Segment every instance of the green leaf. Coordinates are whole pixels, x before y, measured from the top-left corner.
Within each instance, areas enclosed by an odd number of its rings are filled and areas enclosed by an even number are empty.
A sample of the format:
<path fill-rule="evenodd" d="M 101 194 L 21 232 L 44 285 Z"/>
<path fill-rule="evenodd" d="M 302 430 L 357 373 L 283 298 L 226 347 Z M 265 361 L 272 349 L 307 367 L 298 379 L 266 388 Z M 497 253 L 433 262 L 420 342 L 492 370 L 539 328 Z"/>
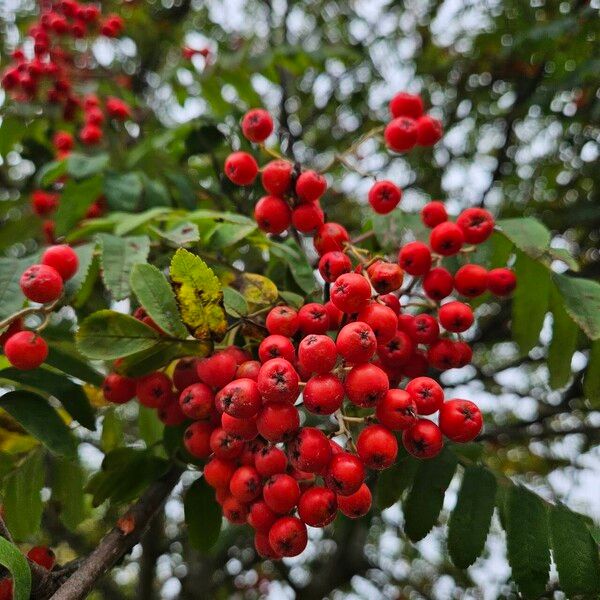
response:
<path fill-rule="evenodd" d="M 170 206 L 171 204 L 169 193 L 165 185 L 160 181 L 148 178 L 147 176 L 141 173 L 141 175 L 144 187 L 143 199 L 145 207 L 155 207 Z"/>
<path fill-rule="evenodd" d="M 397 210 L 387 215 L 374 215 L 372 221 L 376 239 L 383 250 L 396 252 L 408 232 L 420 240 L 426 240 L 428 236 L 427 230 L 421 221 L 419 215 L 407 213 L 401 210 Z"/>
<path fill-rule="evenodd" d="M 297 309 L 301 307 L 305 301 L 303 297 L 298 294 L 291 292 L 284 291 L 280 291 L 279 294 L 284 301 L 290 306 Z"/>
<path fill-rule="evenodd" d="M 114 407 L 110 407 L 105 411 L 102 424 L 101 445 L 102 450 L 107 453 L 117 448 L 122 445 L 124 436 L 123 428 L 123 424 Z"/>
<path fill-rule="evenodd" d="M 43 509 L 41 491 L 44 484 L 44 459 L 42 451 L 36 450 L 29 454 L 26 458 L 7 478 L 5 484 L 5 494 L 3 504 L 7 526 L 15 539 L 21 541 L 26 539 L 36 534 L 40 528 Z"/>
<path fill-rule="evenodd" d="M 148 236 L 134 236 L 123 238 L 104 233 L 98 235 L 101 246 L 101 260 L 103 281 L 115 300 L 121 300 L 127 298 L 130 293 L 130 277 L 134 264 L 146 263 L 150 248 L 150 242 Z"/>
<path fill-rule="evenodd" d="M 478 466 L 470 466 L 465 471 L 455 507 L 450 517 L 448 535 L 448 547 L 450 556 L 453 562 L 457 567 L 465 569 L 473 563 L 483 550 L 488 533 L 494 509 L 497 485 L 494 475 L 484 467 Z"/>
<path fill-rule="evenodd" d="M 85 475 L 79 463 L 58 459 L 53 463 L 52 498 L 59 504 L 59 518 L 69 530 L 75 530 L 80 523 L 86 518 L 86 508 L 84 495 L 85 479 Z"/>
<path fill-rule="evenodd" d="M 77 443 L 70 430 L 54 409 L 49 405 L 47 400 L 35 393 L 22 390 L 8 392 L 0 397 L 0 407 L 6 411 L 22 425 L 24 429 L 39 440 L 54 453 L 70 458 L 77 457 Z"/>
<path fill-rule="evenodd" d="M 257 228 L 256 224 L 219 223 L 212 231 L 206 242 L 211 248 L 218 249 L 230 248 L 254 232 Z"/>
<path fill-rule="evenodd" d="M 571 359 L 577 347 L 577 341 L 579 330 L 565 310 L 562 298 L 553 284 L 550 291 L 550 307 L 553 317 L 553 326 L 552 339 L 548 351 L 547 361 L 549 372 L 549 382 L 552 389 L 558 389 L 565 386 L 569 381 L 572 375 L 571 366 Z"/>
<path fill-rule="evenodd" d="M 140 438 L 146 443 L 147 447 L 154 445 L 158 441 L 162 440 L 164 431 L 164 426 L 157 415 L 157 411 L 139 404 L 138 423 Z"/>
<path fill-rule="evenodd" d="M 112 210 L 132 212 L 139 208 L 139 203 L 143 189 L 141 178 L 137 173 L 126 173 L 122 174 L 114 173 L 110 173 L 105 176 L 104 185 L 104 192 L 109 206 Z"/>
<path fill-rule="evenodd" d="M 548 306 L 550 289 L 550 272 L 545 266 L 521 252 L 517 252 L 517 259 L 515 265 L 515 271 L 518 283 L 513 297 L 512 318 L 512 327 L 513 337 L 523 353 L 529 352 L 538 342 L 540 333 Z"/>
<path fill-rule="evenodd" d="M 71 153 L 67 159 L 67 173 L 76 179 L 84 179 L 100 173 L 105 169 L 109 162 L 109 155 L 105 153 L 101 153 L 93 156 L 88 156 L 77 153 Z"/>
<path fill-rule="evenodd" d="M 522 486 L 511 486 L 507 494 L 505 510 L 508 556 L 509 563 L 512 570 L 512 575 L 522 594 L 527 598 L 537 598 L 544 593 L 549 576 L 550 562 L 548 517 L 545 505 L 539 497 Z"/>
<path fill-rule="evenodd" d="M 304 254 L 298 252 L 297 247 L 290 242 L 290 244 L 277 244 L 273 243 L 271 247 L 271 252 L 276 256 L 283 260 L 287 265 L 295 281 L 302 290 L 307 294 L 311 294 L 316 289 L 316 281 L 313 269 L 308 262 Z"/>
<path fill-rule="evenodd" d="M 223 294 L 220 282 L 213 272 L 201 258 L 180 247 L 176 252 L 171 262 L 170 271 L 171 278 L 175 285 L 175 292 L 184 323 L 193 330 L 195 337 L 221 339 L 227 329 L 227 323 L 223 306 Z"/>
<path fill-rule="evenodd" d="M 246 316 L 248 313 L 248 305 L 244 296 L 234 289 L 230 287 L 226 287 L 223 289 L 224 301 L 224 306 L 227 313 L 234 317 Z"/>
<path fill-rule="evenodd" d="M 87 277 L 93 262 L 96 244 L 89 243 L 91 244 L 84 244 L 74 247 L 74 250 L 78 257 L 79 264 L 76 274 L 65 283 L 65 295 L 67 299 L 74 298 L 83 285 Z"/>
<path fill-rule="evenodd" d="M 19 283 L 23 271 L 38 260 L 38 256 L 35 255 L 21 259 L 0 257 L 0 318 L 4 318 L 10 316 L 23 307 L 25 298 L 21 291 Z"/>
<path fill-rule="evenodd" d="M 600 339 L 600 283 L 589 279 L 577 278 L 555 273 L 552 277 L 564 301 L 565 310 L 573 320 L 584 332 L 590 339 L 595 340 Z"/>
<path fill-rule="evenodd" d="M 560 587 L 570 599 L 582 595 L 588 597 L 597 597 L 600 593 L 600 565 L 597 546 L 590 533 L 586 524 L 582 518 L 562 505 L 557 505 L 550 510 L 550 527 L 552 543 L 552 555 L 558 571 Z"/>
<path fill-rule="evenodd" d="M 56 231 L 57 235 L 67 235 L 84 218 L 89 206 L 102 194 L 102 179 L 99 175 L 79 182 L 75 180 L 69 180 L 62 191 L 60 204 L 55 215 Z"/>
<path fill-rule="evenodd" d="M 89 363 L 82 358 L 71 345 L 62 345 L 59 343 L 49 343 L 49 353 L 45 363 L 71 376 L 98 387 L 103 383 L 104 376 L 89 365 Z"/>
<path fill-rule="evenodd" d="M 13 582 L 13 600 L 29 600 L 31 592 L 31 573 L 28 562 L 19 549 L 4 538 L 0 536 L 0 564 L 7 568 L 11 575 Z"/>
<path fill-rule="evenodd" d="M 224 135 L 215 124 L 205 124 L 192 129 L 185 139 L 185 146 L 187 155 L 201 154 L 214 152 L 226 140 Z"/>
<path fill-rule="evenodd" d="M 222 518 L 222 513 L 218 504 L 215 499 L 214 491 L 206 482 L 203 477 L 194 481 L 186 493 L 184 501 L 185 521 L 187 526 L 190 545 L 199 551 L 206 552 L 217 542 L 221 530 Z"/>
<path fill-rule="evenodd" d="M 174 228 L 166 231 L 159 230 L 155 228 L 154 230 L 160 237 L 176 247 L 182 246 L 200 241 L 200 236 L 198 226 L 194 223 L 185 221 Z"/>
<path fill-rule="evenodd" d="M 376 493 L 376 498 L 378 509 L 383 510 L 391 506 L 400 500 L 403 493 L 412 483 L 417 470 L 420 464 L 419 461 L 410 456 L 404 456 L 397 461 L 393 466 L 381 472 L 377 480 Z"/>
<path fill-rule="evenodd" d="M 583 382 L 583 386 L 585 397 L 590 401 L 592 406 L 596 408 L 600 406 L 600 340 L 593 343 L 590 349 L 588 363 Z"/>
<path fill-rule="evenodd" d="M 164 331 L 174 337 L 185 339 L 189 334 L 187 329 L 181 320 L 175 296 L 171 287 L 162 273 L 155 266 L 147 264 L 136 264 L 131 271 L 130 284 L 141 305 L 158 326 Z"/>
<path fill-rule="evenodd" d="M 163 215 L 170 212 L 170 209 L 166 207 L 155 207 L 138 214 L 129 214 L 125 213 L 119 214 L 118 221 L 114 229 L 115 235 L 122 236 Z"/>
<path fill-rule="evenodd" d="M 540 257 L 548 250 L 551 238 L 550 231 L 540 222 L 533 218 L 525 217 L 527 218 L 516 218 L 499 220 L 496 224 L 502 234 L 506 236 L 517 248 L 532 258 L 536 258 Z"/>
<path fill-rule="evenodd" d="M 46 187 L 53 183 L 67 172 L 67 160 L 59 160 L 50 162 L 41 167 L 36 174 L 36 180 L 40 187 Z"/>
<path fill-rule="evenodd" d="M 109 310 L 102 310 L 94 313 L 88 317 L 81 323 L 76 335 L 77 346 L 80 352 L 88 358 L 102 360 L 110 360 L 133 354 L 150 348 L 157 343 L 159 336 L 155 330 L 142 322 L 128 315 Z"/>
<path fill-rule="evenodd" d="M 426 536 L 436 523 L 443 505 L 445 493 L 452 479 L 457 466 L 457 457 L 445 447 L 440 454 L 434 458 L 422 461 L 418 468 L 412 487 L 404 504 L 404 510 L 405 522 L 404 529 L 409 538 L 414 542 L 421 540 Z"/>

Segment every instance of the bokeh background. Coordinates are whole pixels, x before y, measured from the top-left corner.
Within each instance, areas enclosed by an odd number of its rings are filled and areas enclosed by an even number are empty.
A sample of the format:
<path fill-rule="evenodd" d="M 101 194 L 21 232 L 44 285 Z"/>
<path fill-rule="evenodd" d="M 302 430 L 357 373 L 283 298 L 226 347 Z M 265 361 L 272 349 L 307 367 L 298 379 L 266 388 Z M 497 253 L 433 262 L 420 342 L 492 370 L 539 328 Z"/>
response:
<path fill-rule="evenodd" d="M 280 141 L 299 161 L 319 167 L 387 118 L 387 102 L 399 89 L 422 94 L 433 115 L 443 120 L 446 137 L 434 148 L 392 157 L 374 142 L 361 145 L 358 167 L 390 177 L 404 188 L 403 213 L 415 214 L 428 199 L 444 199 L 452 215 L 469 206 L 485 206 L 499 217 L 536 216 L 553 232 L 552 247 L 577 255 L 581 277 L 600 276 L 600 0 L 447 0 L 443 1 L 227 0 L 135 0 L 128 2 L 102 2 L 126 18 L 126 35 L 118 40 L 100 39 L 91 48 L 91 66 L 99 70 L 102 89 L 122 96 L 136 106 L 137 124 L 128 124 L 126 146 L 142 148 L 137 168 L 167 176 L 182 164 L 195 192 L 222 194 L 235 210 L 249 212 L 250 199 L 234 194 L 219 174 L 228 147 L 218 147 L 199 158 L 181 151 L 182 137 L 197 129 L 227 136 L 235 147 L 237 122 L 247 108 L 261 105 L 271 109 L 287 132 Z M 345 521 L 329 531 L 311 530 L 309 549 L 299 559 L 260 563 L 243 528 L 226 528 L 210 555 L 200 555 L 187 545 L 180 495 L 176 492 L 140 544 L 101 584 L 92 597 L 98 600 L 204 599 L 209 598 L 388 599 L 514 598 L 504 539 L 496 516 L 482 557 L 465 573 L 452 567 L 445 548 L 445 519 L 421 542 L 412 546 L 402 532 L 403 514 L 398 504 L 357 522 Z M 563 358 L 570 365 L 564 385 L 551 389 L 546 361 L 551 328 L 550 314 L 533 349 L 524 355 L 510 338 L 508 307 L 494 304 L 484 306 L 474 335 L 475 364 L 443 375 L 447 395 L 474 399 L 486 411 L 486 461 L 499 471 L 524 482 L 542 496 L 600 520 L 600 406 L 583 399 L 582 376 L 588 353 L 578 351 Z M 40 118 L 45 108 L 11 107 L 0 91 L 0 253 L 15 254 L 35 246 L 40 224 L 26 206 L 35 170 L 50 159 L 44 143 L 52 121 Z M 49 502 L 43 524 L 43 538 L 65 556 L 89 551 L 115 518 L 113 509 L 93 509 L 76 532 L 66 530 Z M 332 173 L 326 207 L 327 214 L 359 231 L 367 217 L 363 211 L 369 180 L 341 171 Z M 2 62 L 19 42 L 36 7 L 34 0 L 0 0 Z M 138 416 L 134 407 L 120 408 L 122 420 L 101 437 L 88 436 L 80 455 L 88 471 L 97 469 L 112 438 L 133 441 Z M 15 122 L 28 127 L 27 142 L 11 151 L 13 137 L 24 133 Z M 208 54 L 182 60 L 183 48 L 208 49 Z M 457 486 L 451 484 L 444 510 L 454 506 Z M 556 271 L 577 267 L 556 261 Z"/>

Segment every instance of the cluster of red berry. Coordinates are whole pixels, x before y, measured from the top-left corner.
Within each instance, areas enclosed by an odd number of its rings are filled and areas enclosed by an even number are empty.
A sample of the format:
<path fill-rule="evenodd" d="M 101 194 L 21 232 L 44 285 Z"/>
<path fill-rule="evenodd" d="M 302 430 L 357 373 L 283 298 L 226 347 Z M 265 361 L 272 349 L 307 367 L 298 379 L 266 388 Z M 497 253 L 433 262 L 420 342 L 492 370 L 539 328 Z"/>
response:
<path fill-rule="evenodd" d="M 31 561 L 48 570 L 52 570 L 56 561 L 55 553 L 49 548 L 45 546 L 33 546 L 27 554 L 27 558 Z M 7 577 L 0 579 L 0 600 L 13 600 L 13 582 L 11 578 Z"/>
<path fill-rule="evenodd" d="M 20 277 L 20 287 L 27 300 L 44 305 L 50 313 L 53 305 L 63 294 L 64 282 L 74 276 L 78 268 L 78 256 L 69 245 L 58 245 L 48 247 L 42 255 L 40 264 L 29 266 Z M 23 329 L 24 324 L 22 318 L 13 318 L 9 323 L 7 329 L 0 336 L 0 343 L 10 364 L 21 370 L 29 370 L 37 368 L 46 360 L 48 353 L 48 347 L 46 342 L 37 331 Z"/>
<path fill-rule="evenodd" d="M 92 62 L 86 57 L 76 57 L 73 52 L 74 45 L 69 41 L 99 34 L 113 39 L 121 34 L 124 27 L 123 19 L 115 14 L 102 18 L 100 7 L 94 4 L 80 3 L 75 0 L 43 0 L 40 4 L 40 16 L 28 32 L 32 42 L 30 53 L 28 43 L 12 52 L 12 62 L 2 74 L 2 86 L 18 100 L 46 102 L 60 106 L 65 120 L 73 121 L 80 109 L 84 110 L 84 124 L 79 133 L 80 140 L 87 145 L 94 145 L 100 142 L 103 136 L 102 126 L 106 115 L 100 108 L 98 100 L 91 97 L 84 98 L 79 95 L 74 84 L 78 78 L 85 76 L 85 69 L 80 68 L 82 59 L 86 64 Z M 116 98 L 108 98 L 105 105 L 105 113 L 113 119 L 123 120 L 129 117 L 131 112 L 126 103 Z"/>

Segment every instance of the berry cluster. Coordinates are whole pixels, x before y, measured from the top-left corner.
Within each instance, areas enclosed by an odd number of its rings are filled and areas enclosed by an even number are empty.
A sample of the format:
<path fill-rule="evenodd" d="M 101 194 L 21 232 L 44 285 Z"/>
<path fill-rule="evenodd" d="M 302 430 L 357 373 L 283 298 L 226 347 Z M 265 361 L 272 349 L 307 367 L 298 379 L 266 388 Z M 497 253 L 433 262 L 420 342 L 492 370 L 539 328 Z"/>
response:
<path fill-rule="evenodd" d="M 52 570 L 56 562 L 56 558 L 54 552 L 46 546 L 33 546 L 26 555 L 28 559 L 49 571 Z M 7 577 L 0 579 L 0 600 L 13 600 L 13 582 L 11 578 Z"/>
<path fill-rule="evenodd" d="M 73 277 L 78 270 L 78 257 L 74 250 L 68 245 L 55 245 L 47 248 L 42 255 L 40 263 L 28 267 L 22 274 L 20 280 L 20 287 L 26 298 L 32 302 L 44 305 L 39 311 L 47 317 L 63 294 L 64 282 Z M 46 342 L 39 333 L 44 324 L 35 331 L 23 329 L 23 321 L 18 313 L 7 322 L 1 323 L 8 328 L 0 336 L 0 343 L 10 364 L 16 368 L 23 370 L 29 370 L 37 368 L 46 360 L 48 353 L 48 347 Z M 30 308 L 25 310 L 30 313 Z"/>

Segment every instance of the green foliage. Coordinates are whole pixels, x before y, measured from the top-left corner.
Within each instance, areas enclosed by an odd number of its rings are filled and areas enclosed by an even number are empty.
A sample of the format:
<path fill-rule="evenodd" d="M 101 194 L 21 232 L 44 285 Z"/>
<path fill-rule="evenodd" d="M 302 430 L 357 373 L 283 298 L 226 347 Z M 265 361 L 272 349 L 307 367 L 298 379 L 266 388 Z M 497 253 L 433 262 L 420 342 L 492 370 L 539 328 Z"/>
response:
<path fill-rule="evenodd" d="M 576 349 L 579 330 L 566 311 L 561 297 L 553 284 L 550 291 L 550 308 L 553 318 L 553 326 L 552 339 L 548 351 L 548 367 L 550 375 L 550 385 L 554 390 L 565 386 L 571 378 L 571 359 Z"/>
<path fill-rule="evenodd" d="M 600 407 L 600 341 L 596 341 L 592 345 L 589 356 L 588 365 L 583 384 L 585 396 L 589 399 L 594 407 Z"/>
<path fill-rule="evenodd" d="M 13 596 L 14 600 L 29 600 L 31 591 L 31 573 L 28 563 L 26 559 L 17 547 L 2 537 L 0 537 L 0 564 L 8 569 L 13 580 Z"/>
<path fill-rule="evenodd" d="M 59 459 L 53 460 L 52 477 L 52 498 L 58 503 L 59 511 L 59 518 L 66 527 L 71 530 L 75 530 L 81 522 L 85 519 L 87 512 L 84 494 L 85 480 L 85 475 L 80 465 L 76 462 Z"/>
<path fill-rule="evenodd" d="M 559 274 L 553 274 L 553 279 L 564 300 L 565 310 L 590 339 L 595 340 L 600 339 L 600 283 L 588 279 L 569 277 Z"/>
<path fill-rule="evenodd" d="M 221 532 L 222 516 L 221 509 L 214 496 L 214 491 L 206 482 L 204 478 L 196 479 L 187 491 L 184 500 L 185 518 L 189 540 L 192 547 L 202 552 L 206 552 L 215 545 Z"/>
<path fill-rule="evenodd" d="M 102 178 L 99 176 L 95 176 L 81 181 L 71 180 L 67 182 L 61 195 L 61 201 L 55 215 L 56 231 L 57 235 L 65 235 L 71 232 L 75 226 L 85 215 L 88 209 L 95 200 L 99 197 L 102 192 Z"/>
<path fill-rule="evenodd" d="M 404 492 L 408 489 L 411 484 L 419 466 L 419 461 L 408 455 L 398 459 L 394 465 L 380 474 L 377 481 L 376 496 L 376 502 L 379 509 L 383 510 L 391 506 L 400 500 Z"/>

